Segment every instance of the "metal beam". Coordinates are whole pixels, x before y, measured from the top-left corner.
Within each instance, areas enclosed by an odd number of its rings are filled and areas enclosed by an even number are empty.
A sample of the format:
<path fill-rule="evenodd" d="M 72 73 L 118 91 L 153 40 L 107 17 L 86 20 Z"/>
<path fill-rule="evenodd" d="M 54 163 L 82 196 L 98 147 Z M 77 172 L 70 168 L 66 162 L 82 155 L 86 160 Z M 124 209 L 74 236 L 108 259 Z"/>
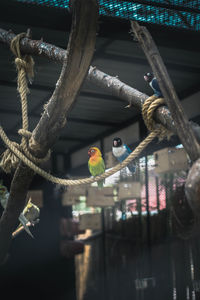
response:
<path fill-rule="evenodd" d="M 119 61 L 124 62 L 129 64 L 133 63 L 134 64 L 146 66 L 148 63 L 146 59 L 141 57 L 124 56 L 124 55 L 114 53 L 110 54 L 111 53 L 104 53 L 98 58 L 102 59 L 114 61 Z M 177 63 L 176 61 L 172 62 L 167 62 L 167 60 L 166 58 L 165 64 L 168 68 L 168 69 L 185 72 L 189 72 L 199 74 L 200 72 L 200 67 L 198 64 L 191 66 L 190 66 L 183 64 Z"/>
<path fill-rule="evenodd" d="M 84 143 L 79 144 L 71 149 L 68 153 L 68 155 L 70 155 L 74 152 L 81 149 L 82 148 L 106 137 L 107 136 L 108 136 L 115 132 L 127 127 L 128 126 L 135 123 L 135 122 L 139 121 L 142 117 L 139 115 L 136 116 L 131 118 L 119 124 L 114 128 L 108 129 L 90 139 L 85 140 Z"/>
<path fill-rule="evenodd" d="M 79 138 L 78 136 L 78 138 L 66 136 L 59 136 L 61 137 L 57 140 L 60 141 L 67 141 L 65 142 L 70 141 L 81 142 L 85 142 L 85 139 L 83 138 Z M 14 136 L 19 137 L 18 133 L 13 131 L 14 130 L 10 130 L 6 132 L 8 133 L 6 134 Z"/>
<path fill-rule="evenodd" d="M 53 87 L 41 85 L 39 84 L 34 84 L 34 83 L 28 86 L 30 87 L 28 88 L 39 91 L 43 91 L 43 92 L 45 91 L 49 93 L 52 93 L 54 89 Z M 17 87 L 17 82 L 11 81 L 9 81 L 1 79 L 0 82 L 0 86 L 4 86 L 16 89 Z"/>
<path fill-rule="evenodd" d="M 95 125 L 107 127 L 114 127 L 118 126 L 119 123 L 117 122 L 113 122 L 97 120 L 92 120 L 77 118 L 72 117 L 68 117 L 67 120 L 69 122 L 78 123 L 82 124 Z M 3 113 L 12 115 L 21 116 L 21 113 L 22 112 L 11 109 L 7 109 L 1 108 L 0 113 L 1 114 Z M 34 112 L 30 112 L 29 115 L 31 117 L 37 118 L 39 119 L 41 115 L 32 111 Z"/>
<path fill-rule="evenodd" d="M 102 93 L 98 93 L 93 91 L 85 90 L 84 90 L 80 92 L 80 96 L 79 97 L 81 96 L 89 98 L 93 98 L 104 99 L 111 101 L 120 102 L 124 102 L 123 100 L 111 95 Z M 29 86 L 30 89 L 40 91 L 46 92 L 45 91 L 49 93 L 53 93 L 54 88 L 49 86 L 38 84 L 33 83 L 33 84 Z M 16 89 L 17 87 L 17 83 L 12 81 L 2 80 L 1 78 L 0 82 L 0 86 L 5 86 Z"/>

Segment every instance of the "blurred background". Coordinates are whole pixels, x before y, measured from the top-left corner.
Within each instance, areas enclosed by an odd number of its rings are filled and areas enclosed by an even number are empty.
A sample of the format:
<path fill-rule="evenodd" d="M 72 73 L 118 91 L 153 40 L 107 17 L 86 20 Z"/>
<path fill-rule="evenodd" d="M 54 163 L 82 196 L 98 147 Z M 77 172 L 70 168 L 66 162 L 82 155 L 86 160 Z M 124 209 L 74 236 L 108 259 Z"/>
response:
<path fill-rule="evenodd" d="M 38 175 L 35 176 L 30 188 L 31 200 L 40 207 L 40 222 L 30 229 L 35 239 L 30 238 L 25 231 L 14 237 L 7 262 L 0 268 L 0 293 L 5 293 L 9 300 L 13 293 L 21 298 L 86 300 L 97 299 L 134 299 L 138 300 L 155 299 L 200 299 L 199 242 L 198 218 L 194 215 L 184 196 L 184 184 L 191 164 L 177 136 L 172 136 L 170 140 L 154 141 L 147 147 L 135 161 L 136 171 L 133 175 L 127 168 L 106 179 L 104 188 L 100 193 L 94 184 L 74 189 L 68 189 L 48 182 Z M 157 45 L 188 118 L 194 122 L 200 123 L 199 85 L 200 59 L 199 55 L 200 5 L 199 1 L 147 1 L 99 0 L 100 15 L 98 32 L 92 65 L 111 76 L 118 76 L 121 81 L 147 95 L 152 95 L 153 91 L 143 79 L 144 73 L 152 71 L 140 47 L 130 32 L 130 20 L 136 20 L 150 31 Z M 61 136 L 53 148 L 50 161 L 42 167 L 54 174 L 65 178 L 82 178 L 90 176 L 88 169 L 88 148 L 95 145 L 101 149 L 107 170 L 117 164 L 112 154 L 112 139 L 118 135 L 133 150 L 148 133 L 140 113 L 135 107 L 125 108 L 127 102 L 90 83 L 86 79 L 74 106 L 67 117 L 67 124 L 63 130 Z M 0 0 L 0 29 L 11 30 L 16 34 L 31 29 L 32 40 L 41 40 L 66 50 L 71 24 L 71 14 L 69 8 L 69 1 L 49 0 Z M 13 54 L 2 41 L 0 32 L 0 114 L 1 124 L 11 140 L 19 141 L 17 131 L 21 126 L 21 114 L 19 97 L 16 88 L 16 73 Z M 28 100 L 29 110 L 30 130 L 34 129 L 40 118 L 44 105 L 52 95 L 62 67 L 60 63 L 34 56 L 35 64 L 35 77 L 30 89 L 31 93 Z M 12 176 L 0 171 L 0 179 L 9 190 Z M 0 146 L 1 153 L 6 149 L 1 141 Z"/>

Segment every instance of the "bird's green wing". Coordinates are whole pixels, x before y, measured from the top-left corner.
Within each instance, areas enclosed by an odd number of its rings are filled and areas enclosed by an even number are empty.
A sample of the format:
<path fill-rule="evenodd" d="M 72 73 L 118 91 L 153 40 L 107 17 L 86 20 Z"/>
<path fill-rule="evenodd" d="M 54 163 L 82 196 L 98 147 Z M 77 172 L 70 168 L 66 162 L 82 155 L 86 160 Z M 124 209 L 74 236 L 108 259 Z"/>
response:
<path fill-rule="evenodd" d="M 91 165 L 88 161 L 88 167 L 90 172 L 92 176 L 96 176 L 101 174 L 105 172 L 105 164 L 103 159 L 102 159 L 95 165 Z"/>

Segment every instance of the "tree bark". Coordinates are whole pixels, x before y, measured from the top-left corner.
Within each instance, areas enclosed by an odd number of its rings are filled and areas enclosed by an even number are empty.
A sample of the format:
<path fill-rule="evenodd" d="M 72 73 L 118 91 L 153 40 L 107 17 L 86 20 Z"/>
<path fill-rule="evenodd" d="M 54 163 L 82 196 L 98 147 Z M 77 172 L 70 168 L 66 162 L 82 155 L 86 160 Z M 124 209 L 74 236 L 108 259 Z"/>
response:
<path fill-rule="evenodd" d="M 156 77 L 165 100 L 166 104 L 167 104 L 174 122 L 174 124 L 178 129 L 177 133 L 181 141 L 191 160 L 194 161 L 199 158 L 200 154 L 200 146 L 197 141 L 194 133 L 185 113 L 179 100 L 173 85 L 166 68 L 161 57 L 158 49 L 149 32 L 145 27 L 141 26 L 136 22 L 131 21 L 131 26 L 134 33 L 140 45 L 143 50 L 152 69 L 154 74 Z"/>
<path fill-rule="evenodd" d="M 54 92 L 48 103 L 40 120 L 33 132 L 29 144 L 30 151 L 37 157 L 43 157 L 47 152 L 50 147 L 54 144 L 66 122 L 66 115 L 75 101 L 89 68 L 95 47 L 98 12 L 98 8 L 96 0 L 75 0 L 73 6 L 73 11 L 72 27 L 68 44 L 67 52 L 63 50 L 64 54 L 62 71 Z M 3 262 L 9 249 L 12 237 L 12 233 L 15 228 L 19 215 L 24 208 L 28 189 L 35 173 L 21 162 L 16 170 L 12 181 L 10 193 L 7 206 L 0 220 L 0 263 Z"/>
<path fill-rule="evenodd" d="M 132 104 L 136 108 L 140 111 L 144 102 L 149 96 L 127 85 L 116 77 L 113 77 L 97 69 L 96 67 L 90 66 L 87 78 L 88 81 L 100 87 L 105 91 L 123 100 Z M 20 42 L 21 49 L 22 53 L 40 56 L 61 63 L 63 62 L 66 54 L 65 50 L 40 40 L 32 40 L 27 38 L 23 38 Z M 169 110 L 166 106 L 162 106 L 155 111 L 154 117 L 156 121 L 160 123 L 175 134 L 177 134 L 176 127 L 173 121 L 171 114 Z M 0 29 L 0 42 L 1 42 L 9 46 L 11 41 L 16 35 L 12 32 Z M 196 124 L 192 124 L 194 125 L 196 139 L 197 137 L 200 144 L 200 127 Z"/>
<path fill-rule="evenodd" d="M 84 0 L 85 10 L 86 15 L 82 22 L 88 21 L 87 26 L 83 26 L 76 31 L 76 34 L 80 35 L 80 44 L 83 48 L 79 49 L 83 60 L 74 58 L 74 63 L 67 60 L 66 55 L 72 59 L 73 52 L 77 54 L 78 47 L 74 49 L 75 45 L 71 45 L 73 39 L 71 34 L 67 52 L 65 50 L 41 41 L 36 41 L 25 38 L 21 39 L 20 44 L 22 53 L 42 56 L 61 63 L 65 62 L 55 91 L 46 108 L 39 123 L 33 132 L 33 137 L 30 143 L 30 149 L 32 153 L 39 157 L 43 156 L 59 135 L 60 129 L 65 125 L 65 116 L 67 112 L 71 107 L 74 102 L 88 69 L 86 67 L 91 59 L 94 38 L 94 32 L 90 31 L 96 20 L 96 7 L 93 14 L 91 9 L 96 5 L 96 2 L 91 0 Z M 10 244 L 12 232 L 14 230 L 18 217 L 24 206 L 27 192 L 30 183 L 34 175 L 32 171 L 21 163 L 15 173 L 11 187 L 10 197 L 7 209 L 4 213 L 0 222 L 0 262 L 3 261 Z M 96 68 L 91 66 L 87 76 L 87 80 L 100 87 L 106 91 L 130 103 L 139 110 L 141 110 L 143 103 L 149 97 L 146 95 L 120 81 L 118 78 L 110 76 L 101 71 Z M 169 111 L 167 107 L 164 106 L 157 109 L 154 119 L 176 134 L 176 127 Z M 9 44 L 16 34 L 0 29 L 0 42 Z M 197 135 L 199 134 L 199 127 L 195 124 Z M 88 32 L 88 36 L 81 37 L 84 32 Z M 90 44 L 90 51 L 86 46 L 84 43 Z M 59 105 L 65 112 L 57 110 Z M 76 69 L 76 72 L 70 72 L 70 68 Z M 81 75 L 76 78 L 73 73 Z M 17 177 L 21 178 L 18 187 L 18 181 Z M 85 68 L 84 73 L 78 72 Z M 73 18 L 73 23 L 79 18 Z M 81 4 L 81 0 L 74 2 Z M 87 38 L 91 34 L 91 41 Z M 89 7 L 89 17 L 87 14 L 88 12 L 87 7 Z M 70 89 L 71 86 L 76 90 Z M 75 79 L 75 85 L 72 84 Z M 80 64 L 76 64 L 79 60 Z M 45 129 L 43 133 L 43 125 Z M 76 84 L 79 87 L 76 89 Z M 81 70 L 78 68 L 81 66 Z"/>

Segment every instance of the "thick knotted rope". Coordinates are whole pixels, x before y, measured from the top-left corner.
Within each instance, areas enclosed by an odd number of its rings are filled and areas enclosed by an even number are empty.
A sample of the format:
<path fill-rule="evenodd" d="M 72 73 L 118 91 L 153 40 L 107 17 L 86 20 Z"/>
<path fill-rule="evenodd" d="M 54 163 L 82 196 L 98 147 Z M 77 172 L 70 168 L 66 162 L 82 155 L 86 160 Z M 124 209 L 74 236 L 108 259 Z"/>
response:
<path fill-rule="evenodd" d="M 157 98 L 157 96 L 153 95 L 147 99 L 146 100 L 143 105 L 142 109 L 142 113 L 143 119 L 147 128 L 150 132 L 154 131 L 155 129 L 159 129 L 160 131 L 160 133 L 158 135 L 159 140 L 161 140 L 165 137 L 167 136 L 168 140 L 172 134 L 172 132 L 167 129 L 161 124 L 156 123 L 154 119 L 153 120 L 153 115 L 156 109 L 160 106 L 165 104 L 164 98 Z"/>
<path fill-rule="evenodd" d="M 74 180 L 64 179 L 58 178 L 46 172 L 40 168 L 36 165 L 29 159 L 17 148 L 15 144 L 11 143 L 3 130 L 3 129 L 0 125 L 0 135 L 2 139 L 7 146 L 16 156 L 37 173 L 42 176 L 46 179 L 54 183 L 62 185 L 71 185 L 90 184 L 97 181 L 104 179 L 110 176 L 119 171 L 125 167 L 134 159 L 139 156 L 139 155 L 145 148 L 155 137 L 159 136 L 163 138 L 165 134 L 169 134 L 169 131 L 165 129 L 165 127 L 161 125 L 157 125 L 153 119 L 152 121 L 153 111 L 159 106 L 164 103 L 163 100 L 159 100 L 153 96 L 147 99 L 143 106 L 143 110 L 142 111 L 144 120 L 147 125 L 149 130 L 153 130 L 150 133 L 135 149 L 123 162 L 117 165 L 108 171 L 98 176 L 94 177 L 87 178 Z"/>
<path fill-rule="evenodd" d="M 21 38 L 25 37 L 27 33 L 21 33 L 16 36 L 11 42 L 11 47 L 10 45 L 11 50 L 16 57 L 15 59 L 15 63 L 18 75 L 17 80 L 17 89 L 20 95 L 21 106 L 22 114 L 22 128 L 18 132 L 22 137 L 20 145 L 15 142 L 11 142 L 15 148 L 22 152 L 32 161 L 36 163 L 41 163 L 44 159 L 39 159 L 35 157 L 29 152 L 28 147 L 28 141 L 31 136 L 31 132 L 28 131 L 29 124 L 28 123 L 28 116 L 27 97 L 29 90 L 27 81 L 27 77 L 31 81 L 34 76 L 34 70 L 33 72 L 34 63 L 33 59 L 30 55 L 26 55 L 22 56 L 20 50 L 20 45 L 19 45 Z M 12 169 L 16 168 L 19 162 L 19 158 L 15 154 L 15 153 L 7 149 L 2 155 L 0 166 L 6 173 L 10 173 Z M 45 158 L 46 161 L 49 157 L 49 156 Z"/>

